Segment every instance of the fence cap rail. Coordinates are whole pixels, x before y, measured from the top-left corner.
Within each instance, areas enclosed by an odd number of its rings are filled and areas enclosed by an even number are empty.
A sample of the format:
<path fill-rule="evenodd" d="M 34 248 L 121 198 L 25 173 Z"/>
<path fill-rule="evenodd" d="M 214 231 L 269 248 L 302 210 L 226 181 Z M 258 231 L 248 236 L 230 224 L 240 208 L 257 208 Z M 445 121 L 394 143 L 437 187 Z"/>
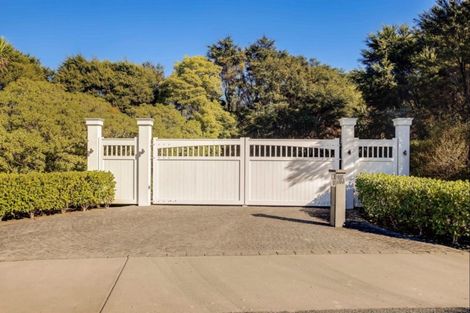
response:
<path fill-rule="evenodd" d="M 413 118 L 396 118 L 392 120 L 394 126 L 410 126 L 412 123 Z"/>
<path fill-rule="evenodd" d="M 340 126 L 355 126 L 357 122 L 357 118 L 339 118 Z"/>
<path fill-rule="evenodd" d="M 86 125 L 89 126 L 103 126 L 104 124 L 104 119 L 100 118 L 85 118 Z"/>
<path fill-rule="evenodd" d="M 152 118 L 139 118 L 135 119 L 137 120 L 137 125 L 140 126 L 153 126 L 154 122 L 154 119 Z"/>

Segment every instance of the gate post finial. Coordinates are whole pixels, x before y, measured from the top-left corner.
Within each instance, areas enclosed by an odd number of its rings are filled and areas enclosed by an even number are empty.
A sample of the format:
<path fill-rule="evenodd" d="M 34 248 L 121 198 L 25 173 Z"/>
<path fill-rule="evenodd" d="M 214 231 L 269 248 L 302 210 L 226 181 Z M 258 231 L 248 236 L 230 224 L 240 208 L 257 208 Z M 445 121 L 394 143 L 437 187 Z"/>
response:
<path fill-rule="evenodd" d="M 87 170 L 102 170 L 102 147 L 101 143 L 102 135 L 102 131 L 104 120 L 100 118 L 86 118 L 85 120 L 87 128 Z"/>
<path fill-rule="evenodd" d="M 398 143 L 397 154 L 397 175 L 401 175 L 408 176 L 410 169 L 410 127 L 412 123 L 413 118 L 396 118 L 392 120 L 395 127 L 395 137 Z"/>
<path fill-rule="evenodd" d="M 346 208 L 350 209 L 354 207 L 354 188 L 353 184 L 355 175 L 355 166 L 357 158 L 355 135 L 354 128 L 357 122 L 357 118 L 342 118 L 339 120 L 341 128 L 341 169 L 346 171 L 345 177 L 346 191 Z"/>
<path fill-rule="evenodd" d="M 138 118 L 137 121 L 138 129 L 137 152 L 137 194 L 138 206 L 149 206 L 151 203 L 151 150 L 152 132 L 154 120 L 151 118 Z"/>

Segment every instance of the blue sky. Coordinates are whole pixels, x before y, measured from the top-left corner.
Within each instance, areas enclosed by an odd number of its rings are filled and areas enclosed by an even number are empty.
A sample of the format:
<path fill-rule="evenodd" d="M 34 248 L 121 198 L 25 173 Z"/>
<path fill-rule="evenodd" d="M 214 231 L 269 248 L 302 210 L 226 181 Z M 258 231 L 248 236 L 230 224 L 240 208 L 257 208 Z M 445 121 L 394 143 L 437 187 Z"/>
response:
<path fill-rule="evenodd" d="M 87 0 L 73 1 L 45 1 L 0 0 L 0 34 L 21 50 L 37 57 L 47 66 L 55 68 L 68 56 L 80 53 L 88 57 L 113 60 L 125 59 L 139 63 L 146 61 L 163 64 L 167 73 L 171 72 L 173 64 L 187 55 L 204 55 L 208 45 L 229 34 L 241 45 L 247 45 L 263 35 L 275 39 L 278 47 L 309 58 L 314 57 L 324 63 L 347 70 L 359 67 L 358 61 L 367 34 L 376 31 L 385 24 L 413 23 L 413 19 L 433 5 L 434 0 L 277 0 L 185 1 L 181 0 L 165 1 L 91 1 Z"/>

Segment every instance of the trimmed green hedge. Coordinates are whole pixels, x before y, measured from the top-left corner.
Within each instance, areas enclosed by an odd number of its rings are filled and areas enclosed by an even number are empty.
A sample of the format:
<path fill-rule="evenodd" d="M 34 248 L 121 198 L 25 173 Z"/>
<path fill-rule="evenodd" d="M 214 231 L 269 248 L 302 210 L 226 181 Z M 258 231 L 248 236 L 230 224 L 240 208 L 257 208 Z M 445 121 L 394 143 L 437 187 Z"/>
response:
<path fill-rule="evenodd" d="M 470 181 L 448 181 L 426 178 L 390 175 L 384 174 L 369 174 L 363 173 L 356 178 L 356 189 L 365 212 L 372 221 L 395 230 L 411 234 L 421 235 L 430 238 L 436 238 L 451 240 L 455 244 L 461 237 L 470 237 Z"/>
<path fill-rule="evenodd" d="M 80 208 L 83 210 L 103 204 L 107 206 L 113 201 L 115 184 L 113 175 L 108 172 L 88 171 L 90 172 L 36 173 L 20 174 L 0 173 L 0 218 L 7 216 L 18 217 L 27 214 L 34 216 L 35 213 L 59 211 L 63 211 L 68 208 Z"/>

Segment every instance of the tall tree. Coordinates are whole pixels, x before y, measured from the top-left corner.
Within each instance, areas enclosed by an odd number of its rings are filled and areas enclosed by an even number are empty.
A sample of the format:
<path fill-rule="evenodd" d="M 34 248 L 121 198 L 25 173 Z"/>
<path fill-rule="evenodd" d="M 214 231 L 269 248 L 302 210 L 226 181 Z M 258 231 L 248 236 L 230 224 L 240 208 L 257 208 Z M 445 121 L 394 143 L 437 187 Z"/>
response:
<path fill-rule="evenodd" d="M 229 111 L 235 112 L 243 106 L 244 98 L 244 90 L 243 86 L 244 82 L 244 67 L 245 57 L 241 48 L 235 44 L 230 36 L 220 40 L 216 43 L 210 46 L 207 54 L 208 58 L 221 68 L 221 78 L 223 90 L 223 100 L 224 104 Z"/>
<path fill-rule="evenodd" d="M 240 125 L 241 129 L 246 135 L 260 137 L 309 138 L 318 138 L 337 135 L 337 120 L 341 117 L 362 114 L 365 108 L 361 95 L 354 84 L 347 75 L 338 70 L 319 64 L 315 61 L 308 61 L 301 57 L 283 55 L 273 58 L 269 57 L 257 67 L 258 80 L 264 82 L 264 90 L 259 102 L 251 109 L 246 110 Z"/>
<path fill-rule="evenodd" d="M 6 53 L 8 45 L 8 44 L 4 38 L 2 37 L 0 37 L 0 72 L 7 68 L 6 67 L 8 63 L 6 57 Z"/>
<path fill-rule="evenodd" d="M 278 57 L 283 53 L 276 50 L 275 41 L 263 36 L 245 49 L 246 63 L 245 71 L 246 71 L 245 77 L 246 84 L 245 84 L 247 99 L 246 107 L 252 107 L 256 105 L 265 105 L 276 102 L 276 94 L 272 87 L 275 82 L 267 77 L 271 74 L 275 74 L 275 72 L 267 73 L 265 70 L 265 64 Z"/>
<path fill-rule="evenodd" d="M 315 60 L 308 60 L 304 57 L 291 55 L 286 51 L 277 50 L 274 40 L 264 36 L 242 50 L 228 37 L 209 47 L 208 55 L 214 62 L 222 67 L 221 79 L 231 99 L 236 99 L 236 109 L 242 134 L 255 137 L 315 137 L 334 135 L 337 129 L 336 121 L 339 117 L 362 113 L 365 108 L 360 93 L 347 75 L 335 69 L 322 65 Z"/>
<path fill-rule="evenodd" d="M 173 104 L 176 108 L 180 110 L 187 119 L 194 119 L 200 123 L 204 136 L 213 138 L 224 137 L 229 137 L 236 134 L 236 119 L 220 105 L 220 99 L 222 95 L 220 75 L 221 68 L 202 56 L 196 56 L 194 57 L 186 57 L 180 62 L 175 65 L 173 73 L 167 78 L 163 84 L 163 92 L 165 103 Z"/>
<path fill-rule="evenodd" d="M 163 72 L 161 67 L 146 63 L 142 65 L 135 64 L 125 61 L 120 62 L 100 61 L 96 59 L 88 60 L 82 56 L 78 55 L 66 59 L 59 68 L 54 76 L 53 81 L 62 84 L 68 92 L 85 92 L 103 98 L 124 112 L 128 110 L 132 107 L 144 103 L 155 103 L 159 85 L 163 79 Z"/>
<path fill-rule="evenodd" d="M 405 115 L 420 102 L 410 76 L 414 69 L 413 61 L 418 49 L 416 34 L 406 25 L 400 26 L 385 26 L 377 33 L 369 35 L 366 41 L 367 48 L 362 51 L 362 62 L 365 66 L 363 70 L 354 71 L 352 75 L 360 87 L 369 108 L 369 123 L 375 125 L 371 135 L 383 135 L 392 133 L 391 119 L 401 114 Z"/>
<path fill-rule="evenodd" d="M 367 47 L 362 53 L 363 69 L 355 72 L 353 76 L 358 84 L 369 107 L 369 124 L 375 127 L 369 127 L 369 135 L 378 135 L 392 132 L 392 128 L 386 126 L 391 118 L 398 115 L 410 115 L 414 117 L 415 128 L 414 135 L 421 139 L 435 133 L 432 129 L 443 123 L 458 123 L 468 119 L 470 112 L 469 82 L 470 72 L 470 31 L 468 27 L 470 23 L 470 1 L 450 0 L 439 0 L 432 8 L 420 16 L 414 29 L 405 26 L 385 26 L 375 34 L 370 35 L 366 42 Z"/>
<path fill-rule="evenodd" d="M 420 70 L 424 70 L 428 69 L 425 74 L 426 79 L 433 80 L 439 87 L 439 95 L 434 99 L 440 107 L 458 114 L 462 117 L 469 117 L 470 111 L 470 1 L 464 0 L 438 0 L 434 6 L 428 11 L 422 14 L 417 21 L 419 34 L 424 46 L 428 49 L 426 55 L 420 59 L 427 67 L 420 66 Z"/>

